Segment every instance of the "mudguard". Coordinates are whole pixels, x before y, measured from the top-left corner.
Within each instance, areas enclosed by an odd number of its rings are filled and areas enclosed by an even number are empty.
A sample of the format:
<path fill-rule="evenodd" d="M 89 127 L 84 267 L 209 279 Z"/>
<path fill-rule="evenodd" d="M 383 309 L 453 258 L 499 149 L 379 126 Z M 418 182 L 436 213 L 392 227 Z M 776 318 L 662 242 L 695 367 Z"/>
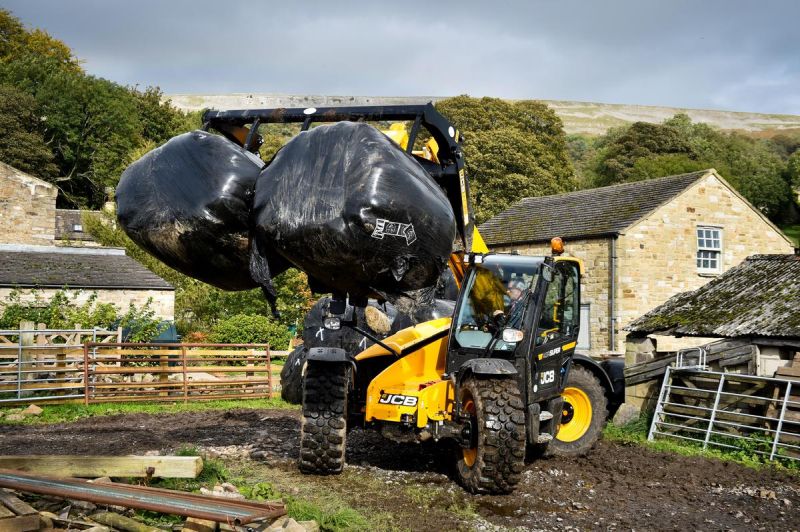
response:
<path fill-rule="evenodd" d="M 625 400 L 624 359 L 610 359 L 599 362 L 585 354 L 575 353 L 573 356 L 573 363 L 580 365 L 588 370 L 598 379 L 605 390 L 608 404 L 609 417 L 612 417 L 618 408 Z"/>
<path fill-rule="evenodd" d="M 509 376 L 516 375 L 518 372 L 514 365 L 509 361 L 504 359 L 490 358 L 479 358 L 472 359 L 464 363 L 458 370 L 457 385 L 459 387 L 464 378 L 470 374 L 481 375 Z"/>

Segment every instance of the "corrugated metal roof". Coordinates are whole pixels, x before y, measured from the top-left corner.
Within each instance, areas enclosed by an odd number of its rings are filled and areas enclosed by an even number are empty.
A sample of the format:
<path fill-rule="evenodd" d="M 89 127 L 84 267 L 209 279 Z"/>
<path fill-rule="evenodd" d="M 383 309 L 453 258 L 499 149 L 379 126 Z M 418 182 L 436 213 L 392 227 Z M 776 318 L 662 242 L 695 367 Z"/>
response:
<path fill-rule="evenodd" d="M 678 294 L 630 324 L 625 330 L 643 333 L 666 332 L 672 334 L 695 336 L 716 336 L 727 337 L 752 336 L 800 337 L 800 255 L 755 255 L 697 290 Z"/>
<path fill-rule="evenodd" d="M 4 246 L 0 251 L 0 286 L 28 288 L 33 287 L 62 287 L 96 289 L 140 289 L 173 290 L 171 285 L 120 250 L 111 250 L 103 248 L 71 248 L 32 246 L 19 246 L 17 250 L 9 246 Z"/>
<path fill-rule="evenodd" d="M 679 194 L 712 170 L 705 170 L 696 172 L 549 196 L 526 198 L 481 225 L 479 229 L 487 245 L 494 245 L 549 241 L 552 237 L 559 236 L 566 239 L 589 238 L 617 234 L 627 228 Z"/>

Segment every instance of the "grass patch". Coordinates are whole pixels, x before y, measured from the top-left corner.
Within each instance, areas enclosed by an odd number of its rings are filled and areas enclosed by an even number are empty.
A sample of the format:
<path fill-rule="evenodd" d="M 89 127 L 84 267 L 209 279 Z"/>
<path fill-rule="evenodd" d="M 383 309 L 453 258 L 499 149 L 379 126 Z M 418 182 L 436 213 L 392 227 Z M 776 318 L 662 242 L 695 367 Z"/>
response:
<path fill-rule="evenodd" d="M 781 229 L 790 239 L 794 241 L 795 246 L 800 246 L 800 224 L 794 225 L 786 226 L 782 227 Z"/>
<path fill-rule="evenodd" d="M 650 425 L 650 416 L 644 415 L 638 419 L 622 427 L 618 427 L 609 422 L 604 429 L 603 434 L 604 439 L 630 445 L 641 445 L 655 451 L 673 453 L 685 456 L 696 456 L 716 459 L 738 463 L 756 469 L 768 467 L 790 472 L 800 475 L 800 464 L 792 460 L 779 461 L 781 460 L 769 461 L 766 456 L 753 452 L 757 450 L 764 451 L 766 445 L 771 447 L 771 441 L 756 442 L 734 439 L 724 442 L 737 446 L 737 449 L 724 449 L 716 447 L 709 447 L 704 450 L 700 443 L 665 438 L 648 441 L 647 437 Z"/>
<path fill-rule="evenodd" d="M 235 485 L 248 499 L 259 500 L 274 500 L 281 499 L 286 503 L 288 516 L 298 521 L 316 520 L 322 531 L 367 530 L 391 530 L 397 528 L 392 525 L 391 516 L 381 511 L 366 511 L 362 508 L 355 508 L 335 489 L 324 487 L 328 478 L 301 475 L 296 471 L 270 467 L 259 463 L 245 462 L 229 462 L 229 476 L 228 481 Z M 349 484 L 346 473 L 335 479 L 334 485 Z M 350 485 L 348 489 L 360 491 L 356 485 Z M 360 476 L 357 481 L 364 480 Z"/>
<path fill-rule="evenodd" d="M 71 422 L 86 418 L 101 416 L 144 413 L 151 414 L 164 414 L 211 410 L 254 409 L 277 408 L 296 409 L 300 407 L 288 403 L 279 398 L 266 399 L 226 400 L 196 401 L 167 403 L 141 403 L 137 402 L 127 403 L 123 402 L 119 403 L 93 404 L 87 406 L 80 404 L 42 405 L 43 411 L 40 416 L 28 416 L 22 421 L 8 421 L 4 418 L 0 419 L 0 424 L 38 424 Z"/>
<path fill-rule="evenodd" d="M 287 509 L 288 515 L 297 521 L 304 521 L 313 520 L 317 522 L 322 530 L 334 531 L 355 530 L 372 530 L 368 519 L 356 510 L 343 504 L 325 507 L 314 503 L 289 497 L 287 501 Z"/>

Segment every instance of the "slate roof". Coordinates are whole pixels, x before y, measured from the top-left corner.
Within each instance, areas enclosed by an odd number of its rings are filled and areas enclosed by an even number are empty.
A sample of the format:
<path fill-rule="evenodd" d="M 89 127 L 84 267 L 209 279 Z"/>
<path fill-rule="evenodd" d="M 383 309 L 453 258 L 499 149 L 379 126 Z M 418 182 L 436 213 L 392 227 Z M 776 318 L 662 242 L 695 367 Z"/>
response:
<path fill-rule="evenodd" d="M 94 241 L 91 235 L 82 229 L 79 231 L 74 228 L 77 226 L 82 227 L 82 218 L 80 210 L 56 209 L 55 222 L 55 240 L 80 241 Z"/>
<path fill-rule="evenodd" d="M 734 337 L 743 336 L 800 337 L 800 255 L 754 255 L 697 290 L 678 294 L 630 324 L 625 330 L 642 333 L 664 332 L 677 335 Z"/>
<path fill-rule="evenodd" d="M 525 198 L 481 225 L 479 229 L 487 245 L 510 244 L 547 241 L 556 236 L 568 239 L 600 237 L 618 234 L 682 192 L 702 177 L 707 175 L 714 170 L 705 170 L 696 172 L 549 196 Z"/>
<path fill-rule="evenodd" d="M 0 287 L 41 288 L 61 288 L 65 286 L 72 288 L 99 289 L 138 289 L 175 290 L 170 284 L 118 249 L 100 248 L 76 248 L 33 246 L 0 245 Z"/>

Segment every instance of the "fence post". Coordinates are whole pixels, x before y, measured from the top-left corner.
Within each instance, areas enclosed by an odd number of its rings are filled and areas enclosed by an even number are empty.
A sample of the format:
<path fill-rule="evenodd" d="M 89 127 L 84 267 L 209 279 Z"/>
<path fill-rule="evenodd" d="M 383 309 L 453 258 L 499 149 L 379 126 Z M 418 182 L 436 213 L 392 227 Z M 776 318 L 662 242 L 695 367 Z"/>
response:
<path fill-rule="evenodd" d="M 268 399 L 272 399 L 273 396 L 272 385 L 271 358 L 270 347 L 268 344 L 266 347 L 267 362 L 268 390 Z"/>
<path fill-rule="evenodd" d="M 89 346 L 87 342 L 84 342 L 83 346 L 84 376 L 84 405 L 88 406 L 89 404 Z"/>
<path fill-rule="evenodd" d="M 158 355 L 159 361 L 159 367 L 160 371 L 158 374 L 158 383 L 161 384 L 168 383 L 170 374 L 164 371 L 169 369 L 169 355 L 162 353 Z M 157 395 L 160 397 L 169 395 L 167 391 L 159 391 Z M 165 390 L 164 388 L 160 388 L 161 390 Z"/>
<path fill-rule="evenodd" d="M 183 388 L 184 402 L 188 402 L 188 394 L 187 371 L 187 367 L 186 348 L 185 344 L 181 343 L 181 358 L 183 381 Z"/>
<path fill-rule="evenodd" d="M 32 395 L 33 392 L 27 391 L 23 389 L 25 384 L 33 377 L 33 373 L 28 371 L 34 368 L 32 361 L 34 356 L 31 349 L 34 345 L 35 333 L 35 323 L 32 321 L 20 321 L 18 369 L 18 399 Z M 24 330 L 29 332 L 21 332 Z"/>

